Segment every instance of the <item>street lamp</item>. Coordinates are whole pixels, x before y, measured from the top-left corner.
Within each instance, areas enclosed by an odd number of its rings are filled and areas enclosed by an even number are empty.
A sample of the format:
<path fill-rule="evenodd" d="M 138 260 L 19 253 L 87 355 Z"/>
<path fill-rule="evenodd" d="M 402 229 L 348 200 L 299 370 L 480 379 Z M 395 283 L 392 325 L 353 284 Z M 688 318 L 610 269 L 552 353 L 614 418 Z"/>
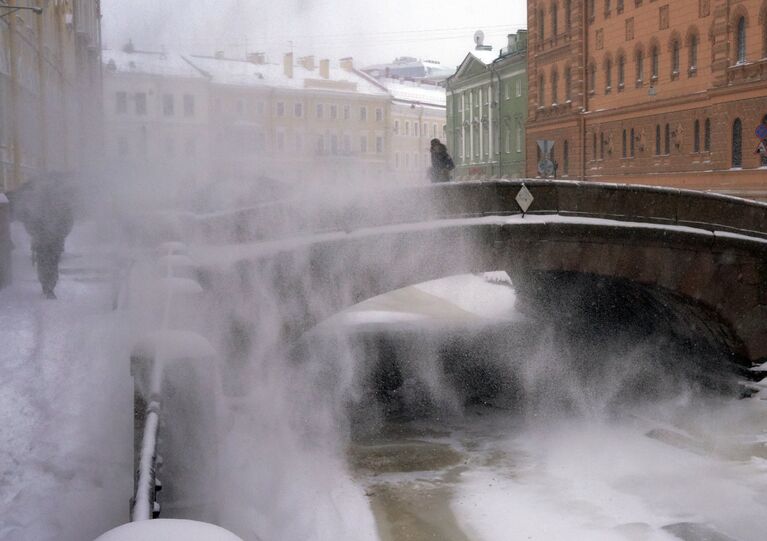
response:
<path fill-rule="evenodd" d="M 9 6 L 4 0 L 0 2 L 0 9 L 8 10 L 1 14 L 0 13 L 0 18 L 4 18 L 18 11 L 23 10 L 28 10 L 40 16 L 43 12 L 43 7 L 23 6 Z"/>

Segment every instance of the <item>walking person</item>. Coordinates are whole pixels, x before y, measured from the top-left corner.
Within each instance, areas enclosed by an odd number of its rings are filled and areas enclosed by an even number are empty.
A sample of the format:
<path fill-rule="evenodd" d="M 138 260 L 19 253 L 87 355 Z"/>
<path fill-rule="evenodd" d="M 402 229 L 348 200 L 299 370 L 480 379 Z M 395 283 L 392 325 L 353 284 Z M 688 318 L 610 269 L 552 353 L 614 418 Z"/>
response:
<path fill-rule="evenodd" d="M 68 188 L 65 184 L 68 179 L 64 175 L 57 177 L 52 175 L 46 178 L 36 181 L 25 197 L 19 217 L 31 238 L 32 252 L 43 294 L 48 299 L 57 299 L 54 290 L 59 278 L 59 261 L 64 250 L 65 240 L 73 226 L 73 214 L 71 196 Z"/>
<path fill-rule="evenodd" d="M 431 147 L 430 149 L 432 166 L 429 171 L 431 180 L 434 183 L 449 182 L 450 178 L 450 173 L 455 167 L 453 161 L 449 155 L 446 146 L 438 139 L 436 138 L 431 140 Z"/>

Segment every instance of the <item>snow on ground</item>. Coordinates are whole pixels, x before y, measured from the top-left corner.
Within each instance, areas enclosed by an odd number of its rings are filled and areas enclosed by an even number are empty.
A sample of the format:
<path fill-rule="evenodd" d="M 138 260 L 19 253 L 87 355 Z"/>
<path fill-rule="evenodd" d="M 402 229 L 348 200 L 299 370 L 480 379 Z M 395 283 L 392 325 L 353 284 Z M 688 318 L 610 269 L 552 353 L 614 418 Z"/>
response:
<path fill-rule="evenodd" d="M 77 224 L 68 240 L 62 263 L 56 301 L 44 300 L 30 258 L 29 241 L 22 227 L 13 223 L 12 234 L 14 245 L 14 284 L 0 291 L 0 368 L 3 378 L 0 394 L 0 541 L 85 541 L 127 520 L 132 484 L 132 388 L 119 312 L 112 311 L 112 260 L 95 224 Z"/>

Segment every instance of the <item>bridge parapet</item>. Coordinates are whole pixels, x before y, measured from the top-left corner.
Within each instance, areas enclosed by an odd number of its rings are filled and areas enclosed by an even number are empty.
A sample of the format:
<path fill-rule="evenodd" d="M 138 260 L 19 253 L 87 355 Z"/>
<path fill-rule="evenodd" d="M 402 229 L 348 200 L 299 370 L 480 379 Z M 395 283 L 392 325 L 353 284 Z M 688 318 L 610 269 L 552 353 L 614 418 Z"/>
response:
<path fill-rule="evenodd" d="M 523 213 L 514 199 L 523 185 L 531 191 L 534 199 L 527 214 L 554 214 L 636 222 L 669 224 L 742 234 L 767 239 L 767 204 L 719 194 L 650 186 L 558 180 L 525 179 L 505 181 L 461 182 L 385 190 L 371 194 L 351 194 L 341 199 L 322 202 L 294 199 L 231 212 L 197 216 L 196 221 L 204 237 L 213 242 L 246 242 L 276 239 L 310 233 L 356 229 L 396 224 L 492 215 L 513 215 Z"/>

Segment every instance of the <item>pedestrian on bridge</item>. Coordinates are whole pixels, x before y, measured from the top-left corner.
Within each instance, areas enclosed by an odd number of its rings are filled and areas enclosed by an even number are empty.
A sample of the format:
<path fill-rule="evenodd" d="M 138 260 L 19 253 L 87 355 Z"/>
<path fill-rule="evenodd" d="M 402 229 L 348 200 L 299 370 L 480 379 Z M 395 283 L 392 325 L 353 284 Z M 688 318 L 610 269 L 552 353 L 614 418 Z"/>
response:
<path fill-rule="evenodd" d="M 435 138 L 431 140 L 431 160 L 432 166 L 429 171 L 430 177 L 433 183 L 449 182 L 450 178 L 450 172 L 455 168 L 454 163 L 448 153 L 445 144 L 444 146 L 439 139 Z"/>

